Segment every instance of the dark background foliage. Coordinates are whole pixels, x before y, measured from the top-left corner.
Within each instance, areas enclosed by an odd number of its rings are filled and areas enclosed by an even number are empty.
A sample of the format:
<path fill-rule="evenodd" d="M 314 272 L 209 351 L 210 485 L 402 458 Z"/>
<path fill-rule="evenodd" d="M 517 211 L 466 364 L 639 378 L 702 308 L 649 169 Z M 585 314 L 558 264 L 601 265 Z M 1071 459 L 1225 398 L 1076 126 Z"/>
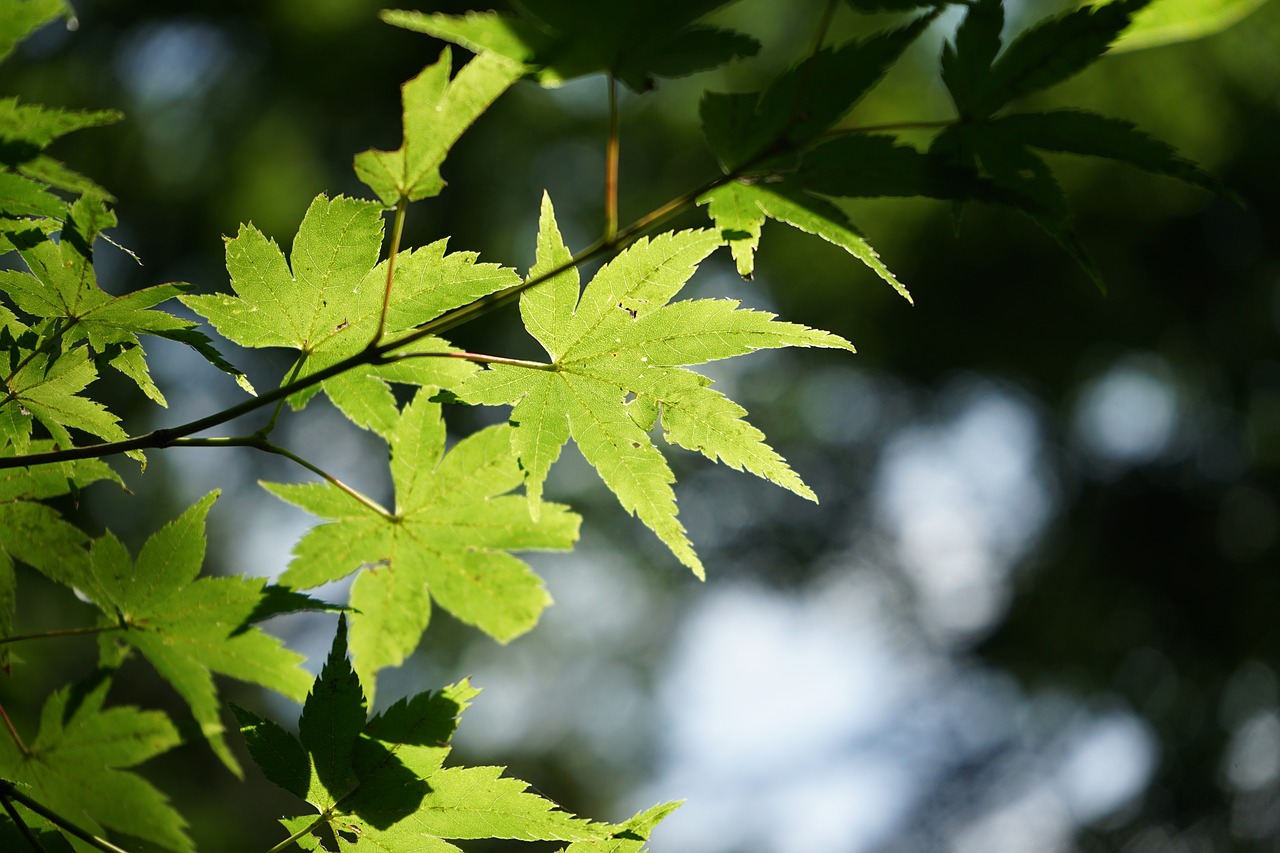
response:
<path fill-rule="evenodd" d="M 1032 224 L 1002 210 L 968 208 L 957 232 L 943 203 L 866 201 L 850 212 L 917 299 L 912 308 L 840 250 L 767 225 L 755 281 L 738 282 L 727 264 L 701 285 L 850 338 L 860 349 L 854 360 L 825 352 L 761 358 L 720 377 L 823 499 L 815 508 L 687 456 L 676 459 L 683 513 L 712 576 L 698 587 L 567 458 L 551 486 L 585 513 L 587 536 L 577 557 L 541 561 L 565 613 L 504 650 L 439 616 L 413 662 L 383 681 L 387 699 L 474 671 L 488 691 L 463 727 L 465 760 L 503 763 L 575 812 L 613 819 L 650 799 L 692 797 L 684 812 L 699 811 L 699 791 L 668 785 L 673 760 L 662 703 L 705 601 L 735 590 L 764 590 L 778 602 L 814 602 L 836 583 L 868 583 L 882 590 L 870 618 L 930 667 L 913 710 L 862 734 L 903 764 L 910 782 L 875 828 L 809 850 L 1273 850 L 1280 841 L 1280 619 L 1280 356 L 1280 99 L 1280 5 L 1208 40 L 1114 56 L 1041 99 L 1124 117 L 1178 146 L 1241 194 L 1243 207 L 1150 175 L 1072 158 L 1057 162 L 1083 237 L 1111 285 L 1105 296 Z M 285 245 L 313 195 L 362 192 L 349 167 L 354 151 L 398 145 L 398 86 L 438 54 L 439 43 L 378 23 L 374 2 L 84 2 L 77 32 L 46 28 L 4 66 L 4 91 L 46 104 L 125 110 L 126 122 L 66 139 L 55 152 L 118 196 L 118 239 L 145 262 L 102 251 L 100 280 L 115 293 L 172 279 L 225 289 L 221 236 L 250 220 Z M 539 192 L 550 189 L 571 246 L 586 245 L 601 223 L 605 84 L 599 77 L 550 92 L 519 85 L 467 134 L 445 165 L 446 193 L 412 210 L 406 238 L 412 245 L 451 235 L 451 246 L 524 268 L 530 260 Z M 760 58 L 622 99 L 623 222 L 714 174 L 697 126 L 697 92 L 752 87 L 805 51 L 821 4 L 745 0 L 722 16 L 766 43 Z M 228 491 L 212 519 L 212 564 L 221 571 L 279 572 L 305 519 L 275 505 L 252 483 L 298 475 L 247 453 L 177 450 L 153 453 L 147 477 L 128 476 L 137 497 L 124 502 L 91 491 L 80 510 L 134 542 L 211 487 Z M 153 768 L 211 849 L 247 849 L 274 835 L 270 820 L 293 805 L 254 777 L 239 786 L 197 745 Z M 1038 811 L 1026 802 L 1083 719 L 1122 719 L 1147 747 L 1145 771 L 1098 811 Z M 864 125 L 949 116 L 935 67 L 947 16 L 856 114 Z M 158 416 L 135 405 L 130 432 L 201 413 L 236 398 L 229 379 L 159 345 L 157 375 L 174 408 Z M 319 408 L 290 434 L 376 489 L 381 449 Z M 775 835 L 655 838 L 655 849 L 798 850 L 806 817 Z M 71 643 L 23 650 L 55 686 L 89 667 L 94 648 Z M 510 311 L 460 336 L 514 356 L 528 351 Z M 743 706 L 825 694 L 801 682 L 759 684 L 735 700 Z M 314 616 L 279 626 L 318 659 L 333 628 Z M 38 578 L 25 574 L 20 621 L 47 625 L 52 615 Z M 232 353 L 263 388 L 287 366 L 285 357 Z M 161 704 L 171 698 L 137 667 L 118 697 Z M 819 679 L 847 665 L 839 655 L 786 663 Z M 971 716 L 945 714 L 967 690 L 988 696 Z M 275 711 L 269 701 L 232 689 L 235 701 Z M 836 33 L 870 25 L 842 11 Z M 1018 26 L 1049 10 L 1035 4 L 1013 16 Z M 766 827 L 732 808 L 717 819 Z M 452 411 L 456 428 L 487 415 Z M 739 622 L 745 647 L 762 628 Z"/>

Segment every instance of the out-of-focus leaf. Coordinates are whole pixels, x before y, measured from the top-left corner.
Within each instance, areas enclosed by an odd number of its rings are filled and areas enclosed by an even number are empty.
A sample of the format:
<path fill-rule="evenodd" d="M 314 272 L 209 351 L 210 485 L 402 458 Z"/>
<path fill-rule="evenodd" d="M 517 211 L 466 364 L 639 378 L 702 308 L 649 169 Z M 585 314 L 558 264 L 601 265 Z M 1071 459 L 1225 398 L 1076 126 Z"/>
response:
<path fill-rule="evenodd" d="M 1197 39 L 1212 35 L 1235 25 L 1261 7 L 1267 0 L 1153 0 L 1150 4 L 1136 14 L 1130 24 L 1109 49 L 1113 52 L 1130 51 Z"/>
<path fill-rule="evenodd" d="M 57 690 L 46 699 L 37 736 L 28 742 L 27 752 L 20 752 L 11 737 L 0 738 L 0 776 L 23 787 L 24 794 L 93 835 L 106 836 L 110 830 L 182 853 L 196 850 L 187 834 L 186 823 L 157 788 L 129 769 L 178 745 L 182 740 L 165 714 L 125 706 L 102 708 L 110 682 L 103 680 L 86 690 Z"/>
<path fill-rule="evenodd" d="M 600 72 L 612 73 L 636 92 L 651 89 L 654 77 L 678 77 L 721 65 L 733 59 L 754 55 L 761 47 L 755 39 L 734 31 L 696 23 L 701 17 L 733 0 L 616 0 L 607 4 L 589 0 L 527 0 L 519 5 L 519 15 L 491 12 L 452 15 L 390 10 L 381 15 L 389 23 L 451 41 L 474 51 L 492 51 L 520 63 L 543 85 L 554 86 L 573 78 Z"/>

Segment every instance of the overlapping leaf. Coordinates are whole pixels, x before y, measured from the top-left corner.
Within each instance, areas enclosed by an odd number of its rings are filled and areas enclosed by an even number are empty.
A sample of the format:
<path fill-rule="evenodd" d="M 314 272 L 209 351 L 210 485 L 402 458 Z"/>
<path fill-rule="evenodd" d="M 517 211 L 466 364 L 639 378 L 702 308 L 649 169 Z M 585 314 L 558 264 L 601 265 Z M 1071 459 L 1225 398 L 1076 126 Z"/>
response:
<path fill-rule="evenodd" d="M 227 240 L 227 263 L 235 295 L 185 296 L 181 301 L 205 317 L 224 336 L 247 347 L 284 347 L 300 350 L 299 362 L 288 376 L 305 377 L 359 353 L 372 340 L 378 325 L 387 277 L 386 262 L 377 263 L 383 232 L 380 204 L 340 197 L 330 200 L 321 195 L 307 208 L 288 261 L 275 242 L 250 225 L 242 226 L 237 237 Z M 477 263 L 475 253 L 447 253 L 445 240 L 399 256 L 387 319 L 387 332 L 404 331 L 489 293 L 519 283 L 513 271 L 495 265 Z M 398 410 L 387 382 L 448 387 L 459 382 L 475 369 L 471 363 L 455 359 L 422 356 L 450 349 L 440 338 L 428 337 L 400 351 L 394 363 L 361 366 L 324 381 L 320 386 L 352 421 L 386 435 L 398 420 Z M 294 405 L 300 408 L 319 388 L 314 387 L 291 398 Z"/>
<path fill-rule="evenodd" d="M 700 103 L 703 133 L 726 174 L 747 173 L 748 177 L 713 190 L 699 199 L 731 248 L 741 275 L 751 277 L 762 225 L 766 218 L 778 219 L 844 248 L 909 299 L 906 290 L 839 209 L 793 178 L 781 183 L 774 172 L 795 172 L 795 158 L 849 112 L 932 20 L 934 15 L 924 15 L 901 28 L 818 51 L 809 59 L 779 76 L 761 93 L 730 94 L 708 93 Z"/>
<path fill-rule="evenodd" d="M 655 78 L 683 76 L 757 53 L 760 45 L 754 38 L 732 30 L 698 23 L 700 19 L 733 0 L 617 0 L 604 4 L 589 0 L 524 0 L 518 7 L 519 15 L 496 12 L 472 12 L 462 16 L 390 10 L 381 15 L 389 23 L 450 41 L 474 51 L 496 53 L 524 65 L 542 85 L 554 86 L 573 78 L 600 72 L 610 72 L 636 92 L 652 89 Z"/>
<path fill-rule="evenodd" d="M 297 739 L 273 722 L 236 708 L 250 753 L 269 780 L 310 804 L 321 814 L 282 820 L 303 846 L 314 850 L 318 839 L 327 840 L 327 849 L 362 851 L 395 850 L 458 851 L 450 840 L 490 838 L 573 841 L 608 838 L 615 828 L 579 819 L 557 809 L 553 803 L 528 791 L 527 783 L 503 776 L 501 767 L 443 767 L 457 720 L 478 692 L 465 682 L 398 701 L 381 714 L 367 720 L 364 692 L 347 658 L 345 622 L 340 622 L 331 653 L 305 705 L 299 722 Z"/>
<path fill-rule="evenodd" d="M 58 689 L 45 701 L 38 733 L 23 753 L 10 737 L 0 738 L 0 776 L 17 784 L 29 797 L 85 831 L 101 837 L 113 832 L 183 853 L 194 850 L 183 819 L 158 789 L 129 769 L 180 744 L 180 737 L 171 722 L 161 712 L 140 710 L 129 706 L 102 708 L 110 682 L 103 680 L 82 690 Z"/>
<path fill-rule="evenodd" d="M 1001 53 L 1003 10 L 999 0 L 983 0 L 970 6 L 953 42 L 945 45 L 942 58 L 943 79 L 962 119 L 937 135 L 928 156 L 959 172 L 974 172 L 994 187 L 993 199 L 1020 209 L 1051 234 L 1101 287 L 1101 276 L 1075 235 L 1066 199 L 1052 171 L 1037 151 L 1052 151 L 1108 158 L 1230 196 L 1222 185 L 1164 143 L 1148 136 L 1127 122 L 1077 110 L 996 116 L 1010 101 L 1067 79 L 1100 58 L 1148 0 L 1128 0 L 1080 9 L 1042 21 L 1020 35 Z"/>
<path fill-rule="evenodd" d="M 570 436 L 626 509 L 647 524 L 684 564 L 701 577 L 704 571 L 677 517 L 672 471 L 648 434 L 660 419 L 666 440 L 769 480 L 811 500 L 813 493 L 743 418 L 746 411 L 711 388 L 709 380 L 683 367 L 764 349 L 791 346 L 852 347 L 838 336 L 775 320 L 773 314 L 738 309 L 736 301 L 708 299 L 668 303 L 721 240 L 715 232 L 703 230 L 666 234 L 636 243 L 602 269 L 579 297 L 577 272 L 570 269 L 525 292 L 520 303 L 526 327 L 553 359 L 544 369 L 496 364 L 474 375 L 457 391 L 464 399 L 485 404 L 513 404 L 511 447 L 524 473 L 531 511 L 538 513 L 544 478 Z M 551 273 L 568 258 L 549 200 L 544 197 L 537 260 L 530 277 Z"/>
<path fill-rule="evenodd" d="M 464 66 L 451 82 L 451 52 L 446 48 L 436 64 L 428 67 L 402 87 L 404 137 L 402 146 L 394 151 L 369 150 L 357 155 L 354 164 L 357 175 L 390 207 L 402 199 L 413 201 L 437 195 L 446 185 L 438 171 L 450 149 L 468 127 L 513 83 L 524 74 L 524 65 L 496 53 L 483 53 Z"/>
<path fill-rule="evenodd" d="M 21 312 L 38 321 L 50 321 L 28 329 L 20 327 L 7 347 L 10 362 L 8 402 L 33 413 L 62 447 L 72 445 L 66 426 L 82 429 L 109 441 L 124 437 L 117 418 L 80 392 L 98 376 L 99 365 L 106 363 L 132 380 L 151 399 L 164 406 L 166 401 L 150 376 L 139 335 L 150 335 L 184 343 L 248 387 L 243 375 L 219 355 L 206 337 L 195 329 L 195 324 L 154 308 L 185 291 L 185 284 L 165 284 L 117 297 L 110 296 L 98 286 L 92 263 L 92 248 L 101 231 L 116 224 L 115 216 L 106 207 L 102 197 L 91 193 L 83 196 L 71 206 L 55 243 L 36 222 L 7 234 L 30 271 L 0 270 L 0 288 Z"/>
<path fill-rule="evenodd" d="M 360 678 L 371 694 L 377 670 L 400 663 L 417 645 L 428 623 L 431 601 L 504 643 L 531 628 L 550 601 L 540 579 L 510 551 L 569 549 L 576 540 L 580 518 L 562 506 L 550 505 L 537 521 L 530 518 L 524 498 L 507 494 L 522 482 L 521 473 L 509 452 L 511 428 L 504 425 L 481 430 L 444 454 L 445 430 L 438 406 L 421 390 L 390 431 L 391 471 L 396 490 L 396 513 L 380 514 L 329 484 L 263 484 L 274 494 L 332 522 L 312 529 L 294 548 L 294 558 L 280 582 L 296 588 L 310 588 L 348 575 L 366 565 L 352 587 L 352 646 Z"/>
<path fill-rule="evenodd" d="M 84 546 L 89 538 L 43 501 L 69 494 L 76 494 L 85 486 L 101 480 L 112 480 L 123 487 L 123 481 L 101 460 L 81 460 L 44 465 L 34 468 L 0 469 L 0 637 L 11 635 L 16 599 L 15 560 L 27 564 L 55 580 L 71 586 L 87 564 L 88 558 Z M 38 442 L 5 449 L 23 453 L 53 449 L 51 442 Z M 8 666 L 8 645 L 0 647 L 0 667 Z"/>
<path fill-rule="evenodd" d="M 303 658 L 251 624 L 281 612 L 327 607 L 306 597 L 268 587 L 264 579 L 237 577 L 198 577 L 205 552 L 205 516 L 218 494 L 211 493 L 148 539 L 135 561 L 122 543 L 110 532 L 92 543 L 89 559 L 72 578 L 74 585 L 105 612 L 108 623 L 121 629 L 112 636 L 140 651 L 190 706 L 198 725 L 213 750 L 232 771 L 239 773 L 239 766 L 225 743 L 213 677 L 214 672 L 265 686 L 293 699 L 302 700 L 312 680 L 299 665 Z"/>

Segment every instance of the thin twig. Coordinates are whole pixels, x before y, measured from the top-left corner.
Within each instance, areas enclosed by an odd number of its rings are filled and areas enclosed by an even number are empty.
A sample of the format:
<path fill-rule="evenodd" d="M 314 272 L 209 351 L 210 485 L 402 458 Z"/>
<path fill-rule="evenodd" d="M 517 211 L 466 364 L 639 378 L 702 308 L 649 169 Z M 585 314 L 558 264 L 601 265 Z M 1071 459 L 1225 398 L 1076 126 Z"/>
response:
<path fill-rule="evenodd" d="M 605 219 L 604 240 L 608 241 L 614 238 L 617 232 L 618 220 L 619 167 L 620 153 L 619 121 L 617 97 L 617 80 L 614 74 L 610 73 L 607 78 L 608 92 L 608 135 L 606 145 L 605 208 Z"/>
<path fill-rule="evenodd" d="M 19 635 L 0 637 L 0 645 L 22 641 L 36 639 L 60 638 L 101 633 L 120 630 L 125 630 L 123 625 L 115 624 L 62 629 Z"/>
<path fill-rule="evenodd" d="M 186 437 L 236 419 L 361 365 L 375 365 L 387 363 L 392 353 L 425 338 L 448 330 L 514 301 L 525 291 L 596 258 L 623 250 L 645 232 L 692 205 L 704 194 L 738 179 L 759 164 L 784 153 L 792 143 L 781 137 L 735 168 L 708 181 L 699 187 L 674 198 L 620 230 L 610 239 L 600 239 L 562 264 L 510 287 L 484 296 L 466 305 L 440 315 L 397 338 L 366 346 L 363 350 L 316 372 L 269 392 L 228 408 L 174 427 L 164 428 L 127 439 L 17 456 L 0 457 L 0 470 L 111 455 L 137 450 L 156 449 L 173 446 Z"/>
<path fill-rule="evenodd" d="M 0 795 L 15 800 L 57 826 L 93 847 L 106 853 L 127 853 L 129 852 L 101 838 L 90 833 L 76 825 L 22 793 L 14 784 L 6 780 L 0 780 Z"/>
<path fill-rule="evenodd" d="M 270 434 L 274 429 L 286 403 L 287 398 L 281 397 L 278 401 L 267 423 L 259 432 L 261 434 L 265 436 Z M 300 353 L 298 360 L 295 363 L 286 380 L 280 384 L 287 385 L 295 381 L 303 366 L 305 361 L 305 354 Z"/>
<path fill-rule="evenodd" d="M 47 853 L 46 849 L 17 811 L 9 797 L 0 792 L 0 802 L 12 821 L 26 840 L 31 848 L 39 853 Z"/>
<path fill-rule="evenodd" d="M 13 723 L 2 703 L 0 703 L 0 716 L 10 736 L 23 756 L 29 756 L 30 752 L 24 742 Z"/>
<path fill-rule="evenodd" d="M 370 345 L 376 345 L 381 341 L 385 331 L 388 317 L 397 258 L 402 237 L 408 202 L 407 196 L 402 196 L 397 203 L 393 225 L 388 260 L 388 267 L 378 326 Z"/>
<path fill-rule="evenodd" d="M 195 438 L 179 438 L 172 441 L 171 446 L 208 447 L 248 447 L 287 458 L 321 477 L 366 507 L 387 519 L 394 520 L 395 515 L 367 496 L 316 465 L 285 448 L 268 441 L 264 435 L 258 433 L 251 436 Z"/>
<path fill-rule="evenodd" d="M 553 371 L 557 369 L 555 364 L 459 351 L 437 351 L 433 352 L 415 352 L 391 355 L 384 359 L 384 363 L 392 363 L 420 358 L 451 358 L 469 361 L 482 364 L 498 364 L 544 371 Z"/>

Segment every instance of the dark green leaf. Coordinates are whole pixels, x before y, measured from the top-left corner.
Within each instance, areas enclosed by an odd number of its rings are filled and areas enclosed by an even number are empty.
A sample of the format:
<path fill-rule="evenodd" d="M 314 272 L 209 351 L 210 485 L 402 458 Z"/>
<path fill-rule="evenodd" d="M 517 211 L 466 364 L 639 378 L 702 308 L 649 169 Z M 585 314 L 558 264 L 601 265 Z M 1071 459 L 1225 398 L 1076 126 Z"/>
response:
<path fill-rule="evenodd" d="M 806 61 L 777 77 L 761 94 L 736 94 L 706 93 L 700 107 L 704 136 L 726 172 L 802 147 L 835 124 L 883 77 L 884 73 L 934 18 L 927 14 L 902 27 L 835 47 L 823 48 Z"/>
<path fill-rule="evenodd" d="M 1045 20 L 1019 35 L 991 67 L 990 75 L 978 88 L 980 94 L 972 105 L 972 115 L 989 116 L 1014 99 L 1059 83 L 1078 73 L 1102 56 L 1110 45 L 1129 24 L 1133 14 L 1145 6 L 1148 0 L 1117 0 L 1104 6 L 1088 7 Z"/>
<path fill-rule="evenodd" d="M 1084 111 L 1062 110 L 1052 112 L 1003 116 L 989 121 L 999 134 L 1038 149 L 1114 159 L 1147 171 L 1172 177 L 1213 192 L 1231 195 L 1221 182 L 1178 154 L 1171 146 L 1142 132 L 1129 122 Z"/>
<path fill-rule="evenodd" d="M 978 0 L 966 7 L 965 16 L 957 30 L 954 41 L 944 44 L 941 60 L 941 76 L 961 116 L 970 117 L 978 110 L 987 85 L 991 67 L 1001 47 L 1001 34 L 1004 24 L 1004 9 L 1002 0 Z"/>
<path fill-rule="evenodd" d="M 865 134 L 857 134 L 840 137 L 820 145 L 806 156 L 797 174 L 797 180 L 811 191 L 825 195 L 847 197 L 926 197 L 942 199 L 988 198 L 993 190 L 984 184 L 976 173 L 928 155 L 889 136 Z"/>
<path fill-rule="evenodd" d="M 636 92 L 653 88 L 653 77 L 674 77 L 712 68 L 736 58 L 754 55 L 761 45 L 745 34 L 695 23 L 702 17 L 733 0 L 618 0 L 604 5 L 593 0 L 527 0 L 519 5 L 520 16 L 493 12 L 458 16 L 394 10 L 383 12 L 384 21 L 456 43 L 474 51 L 492 51 L 524 65 L 542 85 L 555 86 L 569 79 L 600 72 L 610 72 Z"/>
<path fill-rule="evenodd" d="M 295 738 L 274 722 L 260 718 L 248 711 L 233 704 L 232 708 L 252 759 L 259 767 L 269 781 L 300 798 L 306 798 L 311 773 L 309 758 L 306 750 Z"/>
<path fill-rule="evenodd" d="M 344 616 L 339 619 L 337 631 L 328 659 L 305 702 L 299 722 L 299 735 L 302 745 L 311 756 L 315 778 L 306 799 L 323 809 L 331 807 L 349 791 L 355 781 L 353 774 L 352 749 L 367 720 L 367 710 L 361 685 L 347 658 L 346 620 Z"/>
<path fill-rule="evenodd" d="M 866 13 L 897 12 L 904 12 L 922 8 L 932 8 L 946 6 L 951 0 L 845 0 L 856 11 Z"/>

